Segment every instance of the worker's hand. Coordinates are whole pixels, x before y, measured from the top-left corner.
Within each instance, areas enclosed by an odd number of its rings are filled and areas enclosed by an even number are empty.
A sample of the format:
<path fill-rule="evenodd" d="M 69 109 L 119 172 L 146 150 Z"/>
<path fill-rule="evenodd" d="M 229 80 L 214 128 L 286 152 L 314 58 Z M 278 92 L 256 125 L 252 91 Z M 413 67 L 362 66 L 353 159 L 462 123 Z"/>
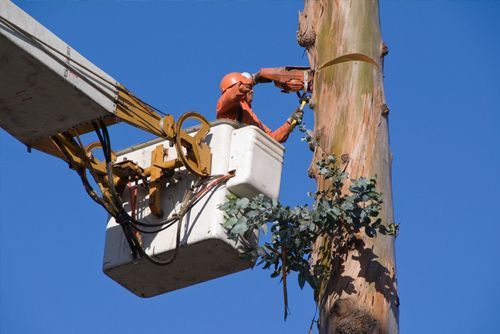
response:
<path fill-rule="evenodd" d="M 246 99 L 247 95 L 252 89 L 252 87 L 241 82 L 239 82 L 234 85 L 228 88 L 224 93 L 228 95 L 226 96 L 234 96 L 236 99 L 241 100 Z"/>
<path fill-rule="evenodd" d="M 240 91 L 246 94 L 247 93 L 251 90 L 252 90 L 254 82 L 253 83 L 253 78 L 248 74 L 249 77 L 246 77 L 239 82 L 239 87 Z"/>
<path fill-rule="evenodd" d="M 238 84 L 238 88 L 240 92 L 241 93 L 246 95 L 251 89 L 252 91 L 252 85 L 248 83 L 245 83 L 241 82 Z"/>
<path fill-rule="evenodd" d="M 289 116 L 288 122 L 291 124 L 298 123 L 302 121 L 303 113 L 303 109 L 302 111 L 299 107 L 295 112 L 294 111 L 290 117 Z"/>
<path fill-rule="evenodd" d="M 253 98 L 253 91 L 252 78 L 247 81 L 238 83 L 238 92 L 237 96 L 241 99 L 240 100 L 246 101 L 249 105 L 251 105 Z"/>

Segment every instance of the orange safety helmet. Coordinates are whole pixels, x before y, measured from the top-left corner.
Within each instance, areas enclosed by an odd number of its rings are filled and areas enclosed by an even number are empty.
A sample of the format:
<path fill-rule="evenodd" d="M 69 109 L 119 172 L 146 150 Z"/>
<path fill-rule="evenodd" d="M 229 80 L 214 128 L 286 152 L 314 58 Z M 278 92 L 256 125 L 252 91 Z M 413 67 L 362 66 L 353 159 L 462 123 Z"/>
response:
<path fill-rule="evenodd" d="M 248 73 L 247 73 L 232 72 L 224 76 L 220 83 L 221 94 L 229 88 L 240 82 L 251 85 L 253 83 L 252 76 Z"/>

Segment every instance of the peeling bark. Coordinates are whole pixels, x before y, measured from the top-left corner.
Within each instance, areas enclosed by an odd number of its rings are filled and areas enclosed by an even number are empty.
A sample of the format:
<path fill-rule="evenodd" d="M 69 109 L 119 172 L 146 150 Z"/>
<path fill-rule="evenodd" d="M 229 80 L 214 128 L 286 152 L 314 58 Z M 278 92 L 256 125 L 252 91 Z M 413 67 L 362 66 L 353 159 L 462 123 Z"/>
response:
<path fill-rule="evenodd" d="M 381 217 L 385 224 L 393 223 L 391 172 L 391 158 L 388 133 L 388 109 L 385 99 L 382 79 L 383 57 L 388 51 L 381 39 L 378 5 L 378 0 L 305 0 L 304 10 L 299 16 L 298 42 L 306 48 L 311 68 L 316 69 L 330 60 L 342 55 L 357 52 L 368 56 L 381 64 L 380 68 L 364 61 L 352 61 L 325 68 L 316 73 L 312 100 L 315 116 L 314 132 L 318 137 L 320 146 L 314 151 L 313 164 L 324 153 L 331 153 L 348 161 L 346 169 L 351 178 L 377 176 L 378 189 L 383 195 L 384 202 Z M 326 289 L 325 303 L 320 306 L 319 333 L 398 333 L 398 323 L 399 303 L 397 293 L 393 237 L 380 235 L 373 239 L 361 234 L 357 245 L 351 250 L 341 265 L 342 270 L 334 273 Z M 317 177 L 318 189 L 325 187 L 324 181 Z M 310 173 L 316 173 L 312 167 Z"/>

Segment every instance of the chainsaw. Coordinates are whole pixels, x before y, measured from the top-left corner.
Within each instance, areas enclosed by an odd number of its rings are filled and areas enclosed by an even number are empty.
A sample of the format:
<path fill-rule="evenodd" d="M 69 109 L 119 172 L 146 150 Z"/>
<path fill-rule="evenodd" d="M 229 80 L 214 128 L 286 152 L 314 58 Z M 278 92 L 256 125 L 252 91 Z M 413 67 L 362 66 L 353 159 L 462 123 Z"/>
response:
<path fill-rule="evenodd" d="M 276 87 L 280 88 L 282 92 L 286 93 L 303 91 L 305 94 L 312 93 L 314 73 L 309 67 L 285 66 L 286 67 L 272 68 L 263 68 L 258 72 L 252 75 L 254 85 L 262 83 L 268 83 L 273 82 Z"/>

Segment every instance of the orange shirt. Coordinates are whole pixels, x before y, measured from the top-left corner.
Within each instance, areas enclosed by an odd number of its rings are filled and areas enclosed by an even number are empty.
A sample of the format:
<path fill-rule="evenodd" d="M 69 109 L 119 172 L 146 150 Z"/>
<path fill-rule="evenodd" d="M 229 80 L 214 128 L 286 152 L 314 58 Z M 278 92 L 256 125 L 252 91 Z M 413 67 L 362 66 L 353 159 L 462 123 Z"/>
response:
<path fill-rule="evenodd" d="M 217 119 L 223 118 L 232 120 L 236 120 L 248 125 L 253 125 L 258 127 L 270 136 L 279 142 L 282 143 L 286 141 L 292 129 L 291 124 L 287 121 L 275 131 L 271 131 L 268 127 L 261 122 L 248 103 L 244 98 L 245 94 L 239 91 L 238 85 L 234 85 L 226 90 L 221 96 L 218 101 L 216 109 L 216 115 Z"/>

